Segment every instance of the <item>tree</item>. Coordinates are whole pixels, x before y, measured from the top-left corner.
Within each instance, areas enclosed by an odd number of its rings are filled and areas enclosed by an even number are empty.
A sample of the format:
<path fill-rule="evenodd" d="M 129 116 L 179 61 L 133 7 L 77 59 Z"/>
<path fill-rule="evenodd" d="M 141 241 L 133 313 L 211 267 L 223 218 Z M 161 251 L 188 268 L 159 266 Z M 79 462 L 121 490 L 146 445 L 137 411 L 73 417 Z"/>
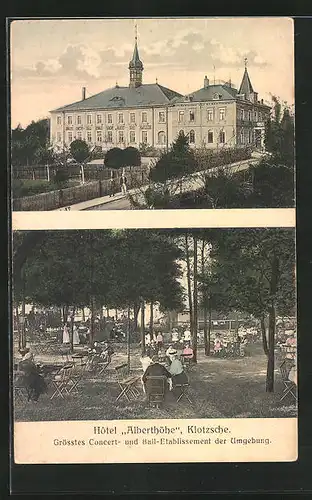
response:
<path fill-rule="evenodd" d="M 125 158 L 122 149 L 116 147 L 111 149 L 106 152 L 104 159 L 104 164 L 107 168 L 112 169 L 119 169 L 125 166 Z"/>
<path fill-rule="evenodd" d="M 89 158 L 90 154 L 89 146 L 88 145 L 84 140 L 76 139 L 70 145 L 70 153 L 77 163 L 82 164 Z"/>
<path fill-rule="evenodd" d="M 282 311 L 289 314 L 293 313 L 295 302 L 295 285 L 294 268 L 295 262 L 294 231 L 286 229 L 234 229 L 218 231 L 209 230 L 209 237 L 213 245 L 212 255 L 216 260 L 216 264 L 228 296 L 229 306 L 238 310 L 247 312 L 260 320 L 267 316 L 269 326 L 267 348 L 264 343 L 264 349 L 268 359 L 267 368 L 266 390 L 271 393 L 274 389 L 274 357 L 276 318 L 276 314 Z"/>
<path fill-rule="evenodd" d="M 32 121 L 24 130 L 20 124 L 11 132 L 11 137 L 12 141 L 11 146 L 11 153 L 12 163 L 14 166 L 23 165 L 31 165 L 40 161 L 43 156 L 46 155 L 49 148 L 50 122 L 48 118 L 36 121 Z"/>
<path fill-rule="evenodd" d="M 140 152 L 137 148 L 129 146 L 123 150 L 124 162 L 126 165 L 131 166 L 140 166 L 141 164 L 141 156 Z"/>
<path fill-rule="evenodd" d="M 188 139 L 183 132 L 180 132 L 178 138 L 173 143 L 169 152 L 162 155 L 154 167 L 150 172 L 150 178 L 153 182 L 160 183 L 164 183 L 171 179 L 180 179 L 191 174 L 196 170 L 197 164 L 193 151 L 190 148 Z"/>

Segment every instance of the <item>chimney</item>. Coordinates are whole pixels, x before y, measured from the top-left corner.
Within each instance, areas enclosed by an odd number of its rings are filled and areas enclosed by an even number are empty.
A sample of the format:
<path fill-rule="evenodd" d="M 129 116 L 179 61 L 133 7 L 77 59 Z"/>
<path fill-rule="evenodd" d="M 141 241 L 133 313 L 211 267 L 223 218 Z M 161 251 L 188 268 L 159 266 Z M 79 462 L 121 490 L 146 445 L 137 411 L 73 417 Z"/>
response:
<path fill-rule="evenodd" d="M 207 76 L 205 76 L 204 81 L 204 88 L 208 88 L 209 86 L 209 78 L 208 80 Z"/>
<path fill-rule="evenodd" d="M 82 100 L 85 100 L 86 98 L 86 87 L 82 87 Z"/>

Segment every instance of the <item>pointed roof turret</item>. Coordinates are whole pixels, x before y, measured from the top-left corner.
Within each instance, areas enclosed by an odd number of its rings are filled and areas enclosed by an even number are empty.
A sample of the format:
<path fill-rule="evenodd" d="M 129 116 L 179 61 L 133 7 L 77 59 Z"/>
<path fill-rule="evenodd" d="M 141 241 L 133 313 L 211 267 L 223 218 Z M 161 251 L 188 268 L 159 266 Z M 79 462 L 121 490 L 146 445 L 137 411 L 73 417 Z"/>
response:
<path fill-rule="evenodd" d="M 247 60 L 245 57 L 245 68 L 244 73 L 241 84 L 239 90 L 239 94 L 246 94 L 246 96 L 250 95 L 250 94 L 254 93 L 254 92 L 249 76 L 247 68 Z"/>
<path fill-rule="evenodd" d="M 139 56 L 138 48 L 137 43 L 137 27 L 135 27 L 135 44 L 132 58 L 129 64 L 129 69 L 136 69 L 143 70 L 143 64 L 140 59 Z"/>
<path fill-rule="evenodd" d="M 140 59 L 139 56 L 138 48 L 137 43 L 137 28 L 135 25 L 135 44 L 132 58 L 130 62 L 129 61 L 130 81 L 129 86 L 132 87 L 138 87 L 142 85 L 143 64 Z"/>

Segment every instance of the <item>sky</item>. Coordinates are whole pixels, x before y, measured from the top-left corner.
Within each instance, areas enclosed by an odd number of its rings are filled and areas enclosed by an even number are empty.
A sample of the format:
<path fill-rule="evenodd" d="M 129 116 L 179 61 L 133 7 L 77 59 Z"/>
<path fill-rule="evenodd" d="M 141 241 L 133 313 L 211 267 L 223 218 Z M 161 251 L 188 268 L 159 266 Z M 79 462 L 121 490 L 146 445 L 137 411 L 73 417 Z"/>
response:
<path fill-rule="evenodd" d="M 11 57 L 11 126 L 16 127 L 19 123 L 24 127 L 32 121 L 49 116 L 49 111 L 66 104 L 81 100 L 81 87 L 86 86 L 88 97 L 114 85 L 129 86 L 128 64 L 132 56 L 134 42 L 135 24 L 137 24 L 139 54 L 144 66 L 143 83 L 158 83 L 177 91 L 184 95 L 203 87 L 204 75 L 213 83 L 213 79 L 230 81 L 238 87 L 242 78 L 245 57 L 252 84 L 259 97 L 269 102 L 273 93 L 289 104 L 294 104 L 294 45 L 293 22 L 291 18 L 220 18 L 104 19 L 62 19 L 14 20 L 10 27 Z"/>

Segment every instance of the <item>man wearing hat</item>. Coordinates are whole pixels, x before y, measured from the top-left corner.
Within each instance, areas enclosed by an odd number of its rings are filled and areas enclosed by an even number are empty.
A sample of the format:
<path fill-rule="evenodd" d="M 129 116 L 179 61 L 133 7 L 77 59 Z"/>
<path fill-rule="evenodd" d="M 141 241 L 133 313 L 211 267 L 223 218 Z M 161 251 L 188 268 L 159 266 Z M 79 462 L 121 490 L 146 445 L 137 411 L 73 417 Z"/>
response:
<path fill-rule="evenodd" d="M 158 362 L 158 358 L 155 354 L 151 359 L 151 363 L 147 368 L 144 373 L 142 379 L 144 388 L 144 392 L 148 395 L 150 392 L 149 382 L 148 377 L 160 376 L 164 376 L 167 380 L 167 381 L 171 388 L 171 375 L 169 371 L 161 364 Z"/>

